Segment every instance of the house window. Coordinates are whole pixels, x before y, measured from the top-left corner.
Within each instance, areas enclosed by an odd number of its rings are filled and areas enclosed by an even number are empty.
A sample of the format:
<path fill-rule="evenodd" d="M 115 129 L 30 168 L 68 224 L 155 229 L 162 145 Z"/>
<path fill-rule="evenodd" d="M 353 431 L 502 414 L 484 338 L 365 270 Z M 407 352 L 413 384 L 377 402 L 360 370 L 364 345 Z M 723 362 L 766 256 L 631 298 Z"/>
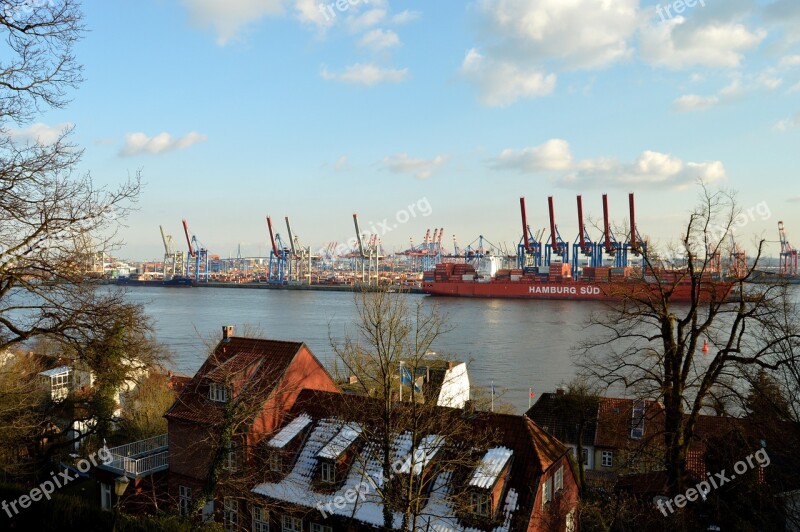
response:
<path fill-rule="evenodd" d="M 237 529 L 238 521 L 238 500 L 226 497 L 224 500 L 224 510 L 223 519 L 224 529 L 227 531 L 233 531 Z"/>
<path fill-rule="evenodd" d="M 238 454 L 235 449 L 231 449 L 227 453 L 224 466 L 226 470 L 231 471 L 236 471 L 238 462 Z"/>
<path fill-rule="evenodd" d="M 323 482 L 330 483 L 335 483 L 335 464 L 327 462 L 322 462 L 321 467 L 321 477 Z"/>
<path fill-rule="evenodd" d="M 189 515 L 192 502 L 192 491 L 189 487 L 181 485 L 179 488 L 179 512 L 181 516 L 187 516 Z"/>
<path fill-rule="evenodd" d="M 215 383 L 211 382 L 209 389 L 209 399 L 215 402 L 227 402 L 229 399 L 229 389 L 224 385 L 219 383 Z"/>
<path fill-rule="evenodd" d="M 333 532 L 333 528 L 329 526 L 317 524 L 318 523 L 312 523 L 311 525 L 310 532 Z"/>
<path fill-rule="evenodd" d="M 582 461 L 584 465 L 588 467 L 589 465 L 589 455 L 588 450 L 584 448 L 583 450 L 582 448 Z"/>
<path fill-rule="evenodd" d="M 61 373 L 63 374 L 56 375 L 51 378 L 51 397 L 55 402 L 66 398 L 69 392 L 71 380 L 71 373 Z"/>
<path fill-rule="evenodd" d="M 253 521 L 252 525 L 252 532 L 269 532 L 269 515 L 266 509 L 255 505 L 252 509 L 252 517 Z"/>
<path fill-rule="evenodd" d="M 543 507 L 552 500 L 553 496 L 553 478 L 549 476 L 542 485 L 542 503 Z"/>
<path fill-rule="evenodd" d="M 601 451 L 601 466 L 609 468 L 613 466 L 613 451 Z"/>
<path fill-rule="evenodd" d="M 302 532 L 302 520 L 299 518 L 288 516 L 282 516 L 282 532 Z"/>
<path fill-rule="evenodd" d="M 112 490 L 110 484 L 101 483 L 101 508 L 104 510 L 112 510 L 112 500 L 111 496 Z"/>
<path fill-rule="evenodd" d="M 212 498 L 211 500 L 207 500 L 205 504 L 202 509 L 202 522 L 210 522 L 213 520 L 214 508 L 214 502 Z"/>
<path fill-rule="evenodd" d="M 491 511 L 491 503 L 488 493 L 472 493 L 471 497 L 472 501 L 472 508 L 474 513 L 481 516 L 489 516 Z"/>
<path fill-rule="evenodd" d="M 555 473 L 554 478 L 554 490 L 557 492 L 563 489 L 563 473 L 564 469 L 561 465 Z"/>
<path fill-rule="evenodd" d="M 639 401 L 634 403 L 632 410 L 631 429 L 631 438 L 636 439 L 641 439 L 644 434 L 644 418 L 645 406 L 643 401 Z"/>
<path fill-rule="evenodd" d="M 280 453 L 276 451 L 270 453 L 269 458 L 269 466 L 271 471 L 276 472 L 282 472 L 282 458 Z"/>

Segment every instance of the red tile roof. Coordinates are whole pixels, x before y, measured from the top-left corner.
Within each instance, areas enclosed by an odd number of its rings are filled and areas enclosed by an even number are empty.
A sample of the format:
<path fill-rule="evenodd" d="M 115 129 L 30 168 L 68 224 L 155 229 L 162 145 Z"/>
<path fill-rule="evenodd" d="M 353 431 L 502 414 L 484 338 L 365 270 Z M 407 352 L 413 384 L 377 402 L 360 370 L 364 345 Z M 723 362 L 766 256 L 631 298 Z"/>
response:
<path fill-rule="evenodd" d="M 209 382 L 227 382 L 232 385 L 234 395 L 248 389 L 259 389 L 259 395 L 267 397 L 291 363 L 304 344 L 300 342 L 293 342 L 234 337 L 220 342 L 188 384 L 184 386 L 182 393 L 164 416 L 169 419 L 213 424 L 220 421 L 223 411 L 223 404 L 211 401 L 208 397 Z"/>

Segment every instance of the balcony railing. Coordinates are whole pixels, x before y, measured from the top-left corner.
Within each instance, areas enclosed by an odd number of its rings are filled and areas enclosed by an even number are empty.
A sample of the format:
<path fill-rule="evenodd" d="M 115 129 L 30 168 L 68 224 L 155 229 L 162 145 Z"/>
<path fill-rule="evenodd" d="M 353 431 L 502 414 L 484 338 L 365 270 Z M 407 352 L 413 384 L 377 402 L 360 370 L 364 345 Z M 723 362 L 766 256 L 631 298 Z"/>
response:
<path fill-rule="evenodd" d="M 136 478 L 143 477 L 168 468 L 168 438 L 166 433 L 155 437 L 108 449 L 108 452 L 111 456 L 111 460 L 98 466 L 104 469 Z"/>

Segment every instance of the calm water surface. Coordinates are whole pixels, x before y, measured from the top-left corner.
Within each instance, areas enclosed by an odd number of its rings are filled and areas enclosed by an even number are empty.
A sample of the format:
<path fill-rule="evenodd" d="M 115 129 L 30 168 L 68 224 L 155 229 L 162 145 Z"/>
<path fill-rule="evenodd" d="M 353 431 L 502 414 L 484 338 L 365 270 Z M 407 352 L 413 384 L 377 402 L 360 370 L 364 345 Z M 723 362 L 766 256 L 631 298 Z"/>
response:
<path fill-rule="evenodd" d="M 604 311 L 603 303 L 552 301 L 529 301 L 440 298 L 418 295 L 405 295 L 412 300 L 421 298 L 426 305 L 437 304 L 448 317 L 453 330 L 439 340 L 434 349 L 470 363 L 470 374 L 473 385 L 488 386 L 493 380 L 497 392 L 521 412 L 527 408 L 529 386 L 537 394 L 551 391 L 574 376 L 575 368 L 571 357 L 582 338 L 590 313 Z M 194 374 L 206 357 L 204 338 L 219 339 L 222 325 L 233 324 L 240 333 L 245 323 L 257 327 L 265 338 L 305 342 L 322 362 L 330 367 L 334 360 L 328 332 L 341 339 L 348 326 L 352 332 L 355 318 L 353 293 L 211 288 L 177 289 L 150 287 L 130 287 L 129 299 L 142 304 L 153 319 L 160 340 L 174 352 L 173 367 L 180 372 Z"/>

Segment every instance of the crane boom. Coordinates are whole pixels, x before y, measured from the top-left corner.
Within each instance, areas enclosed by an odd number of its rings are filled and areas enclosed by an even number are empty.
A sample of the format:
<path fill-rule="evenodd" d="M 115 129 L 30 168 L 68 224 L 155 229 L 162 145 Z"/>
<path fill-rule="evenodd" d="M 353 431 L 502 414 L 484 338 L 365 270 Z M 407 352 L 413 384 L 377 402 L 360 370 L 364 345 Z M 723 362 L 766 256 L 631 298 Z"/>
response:
<path fill-rule="evenodd" d="M 561 249 L 558 243 L 554 213 L 554 203 L 553 196 L 549 196 L 548 199 L 549 213 L 550 221 L 551 237 L 552 249 L 554 253 L 559 254 L 561 253 Z"/>
<path fill-rule="evenodd" d="M 189 249 L 189 255 L 192 257 L 196 257 L 197 255 L 192 245 L 187 221 L 183 218 L 182 222 L 184 230 L 186 237 L 187 244 Z"/>
<path fill-rule="evenodd" d="M 581 195 L 577 195 L 577 206 L 578 216 L 579 230 L 580 248 L 583 253 L 587 253 L 587 248 L 585 234 L 585 230 L 583 214 L 582 203 L 582 199 Z"/>
<path fill-rule="evenodd" d="M 357 214 L 354 213 L 353 216 L 356 234 L 359 247 L 359 251 L 362 257 L 366 257 L 362 240 L 362 238 L 358 223 Z"/>
<path fill-rule="evenodd" d="M 276 256 L 280 255 L 276 242 L 272 224 L 271 217 L 267 215 L 267 223 L 270 236 L 270 241 L 272 248 L 273 252 Z"/>
<path fill-rule="evenodd" d="M 637 250 L 637 233 L 635 219 L 634 194 L 630 192 L 629 197 L 630 225 L 630 245 L 632 250 Z"/>
<path fill-rule="evenodd" d="M 529 230 L 527 220 L 525 201 L 525 197 L 520 197 L 520 206 L 522 222 L 523 236 L 523 240 L 526 251 L 531 252 L 531 247 L 529 239 Z"/>
<path fill-rule="evenodd" d="M 603 209 L 605 250 L 607 254 L 614 255 L 615 249 L 612 243 L 609 218 L 608 197 L 607 193 L 602 195 Z"/>
<path fill-rule="evenodd" d="M 170 243 L 171 239 L 171 237 L 168 238 L 163 229 L 163 226 L 159 226 L 160 231 L 165 250 L 165 254 L 167 255 L 171 255 L 173 254 Z"/>
<path fill-rule="evenodd" d="M 293 257 L 297 257 L 297 254 L 295 248 L 295 244 L 293 234 L 291 229 L 289 219 L 286 215 L 285 220 L 288 234 L 290 241 L 290 245 Z"/>

